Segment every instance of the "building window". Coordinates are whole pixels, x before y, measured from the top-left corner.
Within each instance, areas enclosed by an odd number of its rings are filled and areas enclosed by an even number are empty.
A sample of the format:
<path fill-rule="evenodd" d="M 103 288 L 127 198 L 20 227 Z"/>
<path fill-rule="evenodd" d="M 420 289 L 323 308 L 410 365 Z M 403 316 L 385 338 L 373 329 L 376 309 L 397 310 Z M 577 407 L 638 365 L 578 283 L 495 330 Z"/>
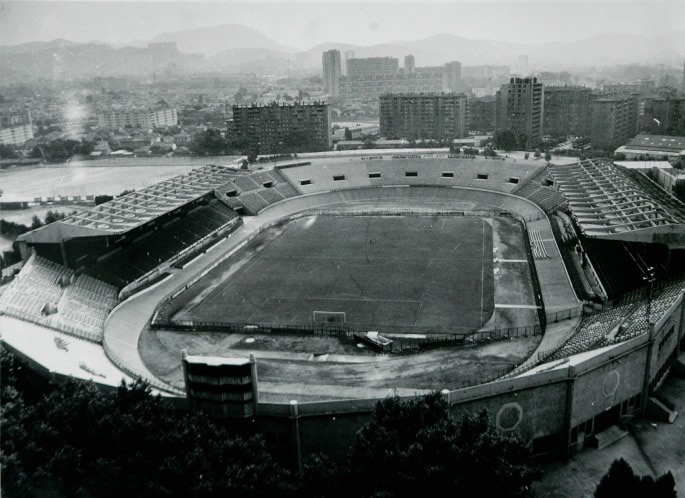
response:
<path fill-rule="evenodd" d="M 370 179 L 381 178 L 381 173 L 379 172 L 371 172 L 368 174 Z"/>
<path fill-rule="evenodd" d="M 303 179 L 305 180 L 300 180 L 300 184 L 301 186 L 312 185 L 313 183 L 311 179 Z"/>
<path fill-rule="evenodd" d="M 454 177 L 454 173 L 452 172 L 442 172 L 442 177 L 445 178 L 452 178 Z"/>
<path fill-rule="evenodd" d="M 345 176 L 346 175 L 334 175 L 333 177 L 333 181 L 344 181 L 346 179 Z"/>
<path fill-rule="evenodd" d="M 488 174 L 477 174 L 477 179 L 480 180 L 488 180 Z"/>
<path fill-rule="evenodd" d="M 415 171 L 408 171 L 406 172 L 405 173 L 405 177 L 417 177 L 418 175 L 419 174 Z"/>

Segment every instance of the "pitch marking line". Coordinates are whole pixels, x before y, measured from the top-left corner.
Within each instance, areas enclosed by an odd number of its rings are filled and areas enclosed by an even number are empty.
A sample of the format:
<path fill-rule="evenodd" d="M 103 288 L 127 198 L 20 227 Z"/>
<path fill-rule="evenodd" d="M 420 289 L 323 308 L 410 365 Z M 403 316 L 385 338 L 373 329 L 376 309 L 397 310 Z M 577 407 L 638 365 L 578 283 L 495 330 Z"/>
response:
<path fill-rule="evenodd" d="M 530 305 L 510 304 L 495 304 L 494 307 L 497 308 L 502 308 L 521 309 L 538 309 L 538 305 Z"/>
<path fill-rule="evenodd" d="M 502 259 L 496 258 L 495 257 L 494 262 L 499 263 L 528 263 L 528 261 L 524 259 Z"/>
<path fill-rule="evenodd" d="M 480 320 L 481 327 L 483 324 L 483 318 L 484 296 L 484 274 L 485 252 L 485 221 L 481 218 L 482 224 L 482 246 L 481 269 L 481 295 L 480 316 Z"/>
<path fill-rule="evenodd" d="M 347 298 L 325 297 L 303 297 L 281 296 L 271 296 L 265 301 L 269 301 L 273 299 L 284 300 L 286 301 L 291 300 L 305 301 L 303 300 L 314 301 L 320 300 L 343 301 L 372 302 L 406 303 L 422 304 L 422 301 L 418 300 L 406 300 L 398 299 L 400 300 L 388 299 L 360 298 Z"/>

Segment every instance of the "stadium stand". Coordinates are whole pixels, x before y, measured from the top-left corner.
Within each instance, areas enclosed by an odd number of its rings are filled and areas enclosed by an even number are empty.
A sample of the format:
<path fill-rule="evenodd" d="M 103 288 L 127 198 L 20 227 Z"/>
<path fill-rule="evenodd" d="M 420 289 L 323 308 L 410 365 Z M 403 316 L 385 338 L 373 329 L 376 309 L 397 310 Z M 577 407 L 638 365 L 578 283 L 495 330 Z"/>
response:
<path fill-rule="evenodd" d="M 16 277 L 2 296 L 0 303 L 0 311 L 10 316 L 45 325 L 50 325 L 51 320 L 48 309 L 56 310 L 63 292 L 63 287 L 72 272 L 67 268 L 33 254 L 24 266 L 21 273 Z"/>
<path fill-rule="evenodd" d="M 528 199 L 540 206 L 546 212 L 556 211 L 565 201 L 563 195 L 554 188 L 548 184 L 549 180 L 549 171 L 545 168 L 535 175 L 528 181 L 514 189 L 512 193 Z"/>
<path fill-rule="evenodd" d="M 658 276 L 662 278 L 666 273 L 666 269 L 662 262 L 665 260 L 664 248 L 653 244 L 632 243 L 619 241 L 595 239 L 581 236 L 580 242 L 594 269 L 600 279 L 609 299 L 619 297 L 643 286 L 645 270 L 650 267 L 654 268 Z"/>
<path fill-rule="evenodd" d="M 552 165 L 548 168 L 557 186 L 567 201 L 572 214 L 583 234 L 589 237 L 605 238 L 646 242 L 660 242 L 684 244 L 685 238 L 685 230 L 681 225 L 685 219 L 685 205 L 639 172 L 614 165 L 607 161 L 595 160 L 584 160 L 575 164 L 560 166 Z"/>
<path fill-rule="evenodd" d="M 299 195 L 298 191 L 276 170 L 263 170 L 244 175 L 217 187 L 214 194 L 231 208 L 238 210 L 245 210 L 244 214 L 255 215 L 264 208 L 281 200 Z"/>
<path fill-rule="evenodd" d="M 685 207 L 681 201 L 662 188 L 648 177 L 638 170 L 619 167 L 627 176 L 633 180 L 647 193 L 659 199 L 661 205 L 665 207 L 674 217 L 680 223 L 685 223 Z"/>
<path fill-rule="evenodd" d="M 280 194 L 285 198 L 290 198 L 299 195 L 299 194 L 291 185 L 286 182 L 286 183 L 278 185 L 273 189 Z"/>
<path fill-rule="evenodd" d="M 216 232 L 223 229 L 237 217 L 237 213 L 218 201 L 213 201 L 208 205 L 197 208 L 184 217 L 167 225 L 161 230 L 149 235 L 139 242 L 112 255 L 99 262 L 93 267 L 86 270 L 89 275 L 116 287 L 121 288 L 142 277 L 173 257 L 189 249 Z"/>
<path fill-rule="evenodd" d="M 541 166 L 509 162 L 503 167 L 504 161 L 490 161 L 482 159 L 448 158 L 427 158 L 420 161 L 412 160 L 412 157 L 402 158 L 388 155 L 376 157 L 380 159 L 350 159 L 320 164 L 301 166 L 294 168 L 282 167 L 278 170 L 303 193 L 319 192 L 344 188 L 356 188 L 393 185 L 457 186 L 487 189 L 502 192 L 512 192 L 518 184 L 539 173 Z"/>
<path fill-rule="evenodd" d="M 284 198 L 279 192 L 271 188 L 266 189 L 262 190 L 258 193 L 269 205 L 284 199 Z"/>
<path fill-rule="evenodd" d="M 232 183 L 238 188 L 242 191 L 248 191 L 257 189 L 261 187 L 261 185 L 253 180 L 250 175 L 243 175 L 245 176 L 240 176 L 234 179 Z"/>
<path fill-rule="evenodd" d="M 116 288 L 86 275 L 80 275 L 71 285 L 67 287 L 58 306 L 59 312 L 56 324 L 57 328 L 64 330 L 72 329 L 72 333 L 84 337 L 96 336 L 101 337 L 103 329 L 103 325 L 108 313 L 118 304 L 118 293 Z"/>
<path fill-rule="evenodd" d="M 78 276 L 70 283 L 73 271 L 63 266 L 33 254 L 24 266 L 20 275 L 13 281 L 0 300 L 0 312 L 10 316 L 59 330 L 75 336 L 93 341 L 101 341 L 104 322 L 108 313 L 114 308 L 118 301 L 116 288 L 84 275 Z"/>
<path fill-rule="evenodd" d="M 679 280 L 668 284 L 653 294 L 651 305 L 650 322 L 657 323 L 661 318 L 671 307 L 675 303 L 683 289 L 685 289 L 685 281 Z M 640 303 L 632 314 L 625 322 L 616 335 L 617 340 L 629 338 L 644 332 L 647 330 L 647 303 L 644 301 Z"/>
<path fill-rule="evenodd" d="M 270 204 L 257 192 L 253 192 L 241 196 L 240 199 L 245 207 L 249 212 L 251 214 L 256 214 Z"/>
<path fill-rule="evenodd" d="M 575 333 L 550 356 L 546 361 L 565 358 L 603 345 L 610 333 L 622 323 L 626 317 L 630 315 L 637 306 L 635 302 L 628 302 L 607 311 L 603 311 L 590 316 L 583 319 L 580 326 Z"/>

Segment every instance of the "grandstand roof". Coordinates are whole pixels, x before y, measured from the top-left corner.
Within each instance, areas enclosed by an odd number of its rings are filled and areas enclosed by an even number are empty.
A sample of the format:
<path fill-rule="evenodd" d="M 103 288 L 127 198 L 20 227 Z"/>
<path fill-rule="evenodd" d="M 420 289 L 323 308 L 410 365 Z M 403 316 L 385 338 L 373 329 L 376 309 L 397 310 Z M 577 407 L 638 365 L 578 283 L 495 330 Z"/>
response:
<path fill-rule="evenodd" d="M 585 160 L 574 164 L 561 166 L 550 166 L 549 170 L 557 187 L 567 200 L 573 216 L 583 233 L 589 237 L 641 242 L 651 242 L 679 246 L 685 246 L 685 205 L 672 196 L 640 172 L 619 167 L 607 161 L 593 160 Z"/>
<path fill-rule="evenodd" d="M 80 236 L 109 235 L 126 232 L 209 193 L 219 186 L 232 180 L 237 174 L 235 169 L 218 165 L 207 165 L 138 191 L 117 198 L 27 234 L 26 239 L 35 242 L 53 242 L 64 236 L 76 237 Z"/>

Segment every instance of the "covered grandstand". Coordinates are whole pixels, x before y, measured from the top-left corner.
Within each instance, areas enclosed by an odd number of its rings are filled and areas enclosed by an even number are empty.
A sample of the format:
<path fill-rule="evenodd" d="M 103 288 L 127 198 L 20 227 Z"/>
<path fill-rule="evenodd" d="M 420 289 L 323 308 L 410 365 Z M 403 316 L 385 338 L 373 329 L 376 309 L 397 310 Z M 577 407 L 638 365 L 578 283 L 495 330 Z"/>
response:
<path fill-rule="evenodd" d="M 685 205 L 639 172 L 616 166 L 609 162 L 600 160 L 584 160 L 572 165 L 558 166 L 550 166 L 549 170 L 556 186 L 563 195 L 574 218 L 583 234 L 589 237 L 637 242 L 662 243 L 672 247 L 685 247 Z"/>

